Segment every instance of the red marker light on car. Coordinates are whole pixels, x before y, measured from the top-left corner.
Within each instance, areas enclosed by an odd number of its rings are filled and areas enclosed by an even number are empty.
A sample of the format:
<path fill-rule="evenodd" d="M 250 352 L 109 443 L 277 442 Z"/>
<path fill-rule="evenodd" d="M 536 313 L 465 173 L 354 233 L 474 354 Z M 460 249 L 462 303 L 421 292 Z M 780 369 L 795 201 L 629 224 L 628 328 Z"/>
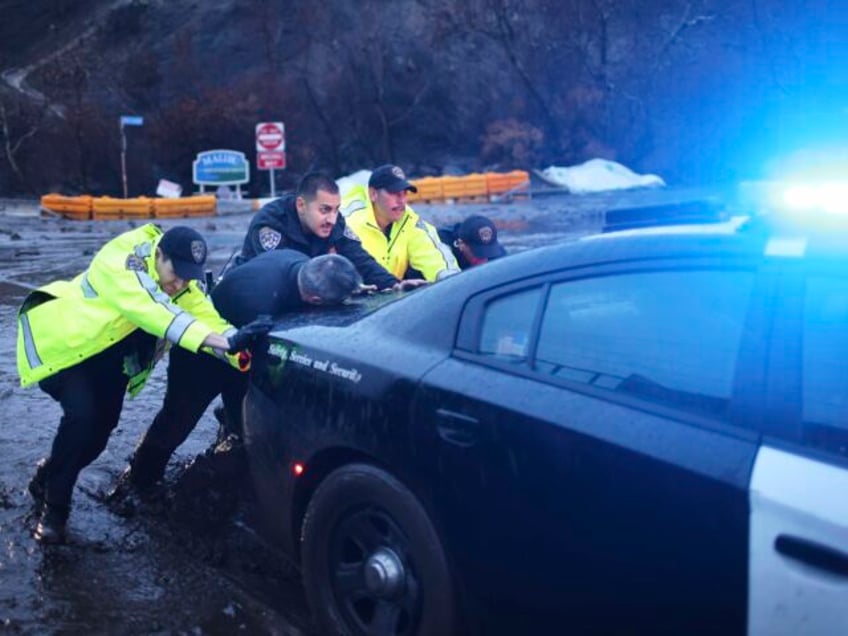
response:
<path fill-rule="evenodd" d="M 305 465 L 300 462 L 294 462 L 291 468 L 293 475 L 297 477 L 301 476 L 305 470 Z"/>

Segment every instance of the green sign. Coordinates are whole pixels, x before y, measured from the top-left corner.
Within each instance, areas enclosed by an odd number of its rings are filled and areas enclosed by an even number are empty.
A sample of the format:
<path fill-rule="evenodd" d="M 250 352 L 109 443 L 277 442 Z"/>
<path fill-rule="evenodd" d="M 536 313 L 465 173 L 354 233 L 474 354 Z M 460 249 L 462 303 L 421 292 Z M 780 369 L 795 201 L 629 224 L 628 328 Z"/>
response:
<path fill-rule="evenodd" d="M 219 149 L 198 153 L 197 157 L 193 164 L 193 183 L 200 185 L 235 185 L 247 183 L 249 179 L 249 164 L 244 154 L 237 151 Z"/>

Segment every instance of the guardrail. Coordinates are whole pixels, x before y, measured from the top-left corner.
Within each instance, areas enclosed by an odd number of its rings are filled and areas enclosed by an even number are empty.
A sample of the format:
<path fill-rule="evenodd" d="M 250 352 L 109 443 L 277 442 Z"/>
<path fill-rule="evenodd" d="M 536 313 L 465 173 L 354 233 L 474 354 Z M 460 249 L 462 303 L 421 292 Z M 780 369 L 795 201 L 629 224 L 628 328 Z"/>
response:
<path fill-rule="evenodd" d="M 407 199 L 410 202 L 458 201 L 463 202 L 492 201 L 507 193 L 516 194 L 524 191 L 529 193 L 530 177 L 528 171 L 516 170 L 505 173 L 474 173 L 463 176 L 453 176 L 427 177 L 419 179 L 412 179 L 411 183 L 419 189 L 417 193 L 409 192 Z"/>
<path fill-rule="evenodd" d="M 212 216 L 217 215 L 217 198 L 213 195 L 202 195 L 179 198 L 156 198 L 140 197 L 128 199 L 113 198 L 108 196 L 96 197 L 85 195 L 70 197 L 55 193 L 51 193 L 41 197 L 41 208 L 73 220 L 105 220 L 128 219 L 175 218 Z"/>
<path fill-rule="evenodd" d="M 40 203 L 42 209 L 74 220 L 96 220 L 178 218 L 212 216 L 218 214 L 217 198 L 213 195 L 200 195 L 178 198 L 157 198 L 141 197 L 131 198 L 93 197 L 89 195 L 67 196 L 56 193 L 42 195 Z M 474 173 L 463 176 L 428 177 L 410 180 L 418 189 L 417 193 L 409 192 L 408 201 L 424 203 L 437 202 L 486 202 L 498 200 L 504 197 L 524 194 L 530 195 L 530 175 L 527 171 L 516 170 L 505 173 Z M 252 208 L 259 208 L 258 202 Z"/>

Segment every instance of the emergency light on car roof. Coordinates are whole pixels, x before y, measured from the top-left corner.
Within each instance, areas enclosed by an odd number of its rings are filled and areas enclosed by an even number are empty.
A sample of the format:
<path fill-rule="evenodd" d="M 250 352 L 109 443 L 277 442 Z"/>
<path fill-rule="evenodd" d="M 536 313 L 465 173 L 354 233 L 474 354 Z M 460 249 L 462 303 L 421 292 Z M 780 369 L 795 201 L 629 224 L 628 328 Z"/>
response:
<path fill-rule="evenodd" d="M 842 182 L 812 182 L 787 185 L 783 190 L 779 201 L 782 209 L 792 212 L 818 213 L 844 215 L 848 214 L 848 183 Z"/>
<path fill-rule="evenodd" d="M 632 229 L 669 225 L 715 223 L 728 220 L 730 216 L 724 203 L 716 198 L 691 201 L 667 203 L 654 205 L 611 209 L 605 212 L 605 223 L 602 229 L 603 233 Z"/>
<path fill-rule="evenodd" d="M 757 216 L 772 229 L 792 234 L 826 234 L 832 232 L 843 234 L 848 227 L 848 182 L 821 180 L 777 182 L 770 184 L 766 191 L 767 195 L 758 210 Z"/>

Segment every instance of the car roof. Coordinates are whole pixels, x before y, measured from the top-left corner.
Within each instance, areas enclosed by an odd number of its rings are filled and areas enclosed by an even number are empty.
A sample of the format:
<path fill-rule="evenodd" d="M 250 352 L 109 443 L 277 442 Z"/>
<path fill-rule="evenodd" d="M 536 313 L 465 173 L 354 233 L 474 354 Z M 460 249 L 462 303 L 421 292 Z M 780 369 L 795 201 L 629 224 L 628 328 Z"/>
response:
<path fill-rule="evenodd" d="M 337 308 L 319 308 L 285 317 L 279 326 L 285 328 L 320 326 L 343 327 L 361 321 L 364 327 L 373 321 L 372 328 L 388 338 L 394 336 L 450 347 L 454 334 L 444 326 L 450 324 L 470 296 L 486 290 L 559 271 L 622 261 L 647 261 L 680 258 L 762 259 L 773 257 L 794 259 L 815 255 L 848 261 L 848 252 L 845 248 L 848 232 L 840 225 L 833 231 L 822 231 L 796 223 L 779 223 L 765 217 L 721 214 L 717 221 L 688 218 L 681 225 L 668 218 L 659 224 L 633 227 L 564 240 L 557 243 L 520 252 L 465 271 L 433 285 L 405 293 L 379 294 L 354 300 L 350 304 Z"/>

